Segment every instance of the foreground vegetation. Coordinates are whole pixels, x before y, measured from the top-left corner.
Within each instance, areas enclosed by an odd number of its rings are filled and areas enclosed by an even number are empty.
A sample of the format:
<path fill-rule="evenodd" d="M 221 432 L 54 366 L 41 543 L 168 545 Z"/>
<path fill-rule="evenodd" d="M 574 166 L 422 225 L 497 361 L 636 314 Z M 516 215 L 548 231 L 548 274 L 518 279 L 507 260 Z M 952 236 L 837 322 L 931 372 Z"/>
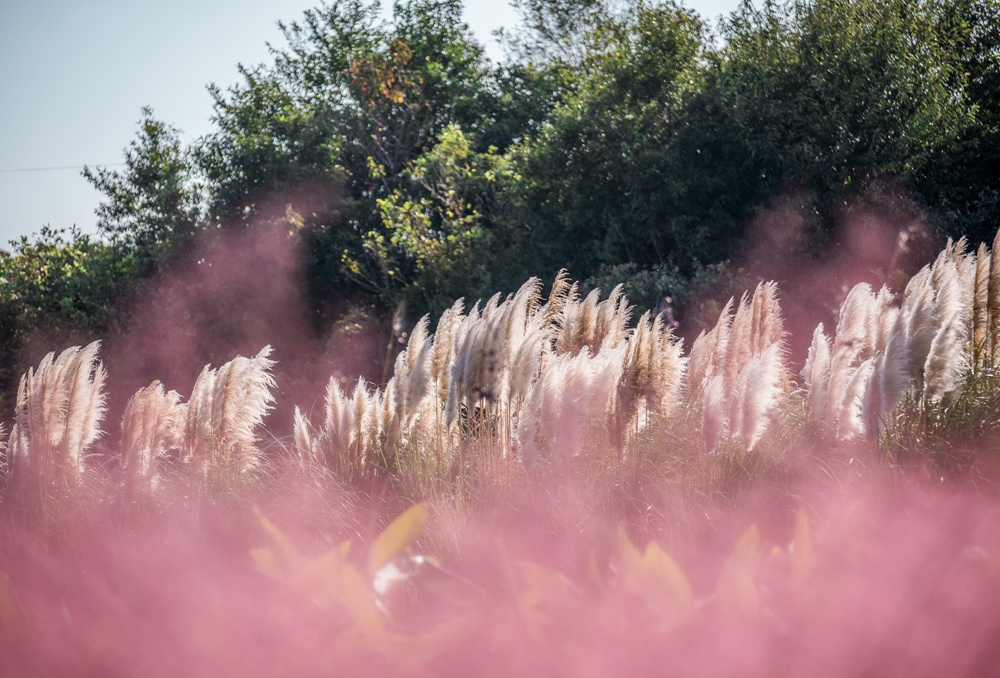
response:
<path fill-rule="evenodd" d="M 533 278 L 508 298 L 450 306 L 431 335 L 424 317 L 410 335 L 384 388 L 358 380 L 349 396 L 331 377 L 318 421 L 296 408 L 292 433 L 260 439 L 261 423 L 274 400 L 271 349 L 202 370 L 186 400 L 157 381 L 135 393 L 124 407 L 119 446 L 94 447 L 107 409 L 97 343 L 48 355 L 22 378 L 8 445 L 2 507 L 5 550 L 0 555 L 0 638 L 10 670 L 75 672 L 136 666 L 137 656 L 101 646 L 101 635 L 123 633 L 132 616 L 110 611 L 162 596 L 154 580 L 194 566 L 222 606 L 217 622 L 237 630 L 214 632 L 211 653 L 192 652 L 189 633 L 169 627 L 197 613 L 198 604 L 161 601 L 149 628 L 133 634 L 160 653 L 189 652 L 163 671 L 197 671 L 236 652 L 240 629 L 297 639 L 301 667 L 363 672 L 466 671 L 575 673 L 581 662 L 619 662 L 642 673 L 666 658 L 678 673 L 740 669 L 767 676 L 787 660 L 811 667 L 842 637 L 845 617 L 927 585 L 933 594 L 925 609 L 891 608 L 884 614 L 903 630 L 914 613 L 938 640 L 899 656 L 903 665 L 928 675 L 960 664 L 972 674 L 992 656 L 974 635 L 952 638 L 934 618 L 944 608 L 963 625 L 995 625 L 994 609 L 977 597 L 995 582 L 997 505 L 995 362 L 1000 339 L 1000 267 L 984 244 L 971 254 L 963 241 L 949 245 L 907 283 L 900 299 L 861 282 L 846 296 L 832 336 L 817 326 L 800 382 L 786 363 L 786 338 L 777 285 L 767 282 L 725 305 L 716 323 L 685 351 L 662 315 L 630 321 L 631 306 L 618 287 L 602 300 L 597 290 L 584 297 L 560 274 L 544 300 Z M 92 557 L 97 571 L 130 579 L 126 591 L 90 591 L 75 609 L 96 636 L 50 620 L 53 591 Z M 874 644 L 845 639 L 858 653 L 842 666 L 863 672 L 888 660 L 884 645 L 899 642 L 893 629 L 876 634 Z M 889 561 L 899 578 L 889 588 L 877 578 Z M 213 534 L 226 535 L 214 551 L 202 542 Z M 868 611 L 861 622 L 886 626 Z"/>

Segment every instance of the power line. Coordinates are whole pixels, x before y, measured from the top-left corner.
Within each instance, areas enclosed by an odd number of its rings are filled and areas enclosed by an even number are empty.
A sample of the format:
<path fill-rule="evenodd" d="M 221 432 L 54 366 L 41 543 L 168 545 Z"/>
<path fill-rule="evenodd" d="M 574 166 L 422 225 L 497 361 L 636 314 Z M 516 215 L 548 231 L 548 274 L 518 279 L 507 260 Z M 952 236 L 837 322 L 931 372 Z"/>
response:
<path fill-rule="evenodd" d="M 7 169 L 0 169 L 0 173 L 33 172 L 44 171 L 78 169 L 82 169 L 87 165 L 80 165 L 76 166 L 61 166 L 47 167 L 29 168 Z M 95 167 L 111 167 L 124 165 L 126 163 L 112 163 L 108 164 L 102 164 Z"/>

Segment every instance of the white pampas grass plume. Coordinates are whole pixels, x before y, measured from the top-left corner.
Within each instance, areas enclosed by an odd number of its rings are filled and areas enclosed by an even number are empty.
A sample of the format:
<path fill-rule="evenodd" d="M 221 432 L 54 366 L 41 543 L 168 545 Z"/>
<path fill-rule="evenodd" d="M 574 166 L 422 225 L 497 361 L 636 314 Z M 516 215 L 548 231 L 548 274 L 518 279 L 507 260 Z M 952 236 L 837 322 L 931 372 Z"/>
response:
<path fill-rule="evenodd" d="M 550 353 L 549 342 L 549 329 L 546 324 L 545 313 L 539 312 L 532 317 L 526 330 L 525 335 L 513 356 L 510 371 L 510 399 L 514 402 L 520 402 L 524 400 L 536 379 L 546 356 Z"/>
<path fill-rule="evenodd" d="M 848 294 L 841 307 L 832 349 L 826 421 L 832 425 L 836 424 L 848 386 L 855 373 L 858 359 L 869 346 L 868 341 L 870 334 L 869 328 L 874 299 L 870 285 L 866 283 L 859 283 Z"/>
<path fill-rule="evenodd" d="M 64 350 L 57 359 L 53 353 L 46 354 L 36 371 L 31 369 L 21 378 L 15 412 L 15 422 L 19 438 L 12 437 L 12 469 L 29 465 L 39 472 L 49 476 L 52 472 L 74 478 L 82 471 L 85 452 L 100 434 L 99 423 L 105 412 L 103 388 L 107 373 L 97 358 L 100 342 L 93 342 L 84 348 L 72 347 Z"/>
<path fill-rule="evenodd" d="M 593 350 L 599 350 L 603 347 L 610 349 L 615 349 L 624 344 L 628 335 L 627 326 L 631 315 L 632 309 L 623 293 L 624 285 L 620 283 L 614 287 L 606 300 L 599 305 L 596 324 L 596 331 L 589 344 Z"/>
<path fill-rule="evenodd" d="M 624 356 L 624 346 L 612 349 L 605 346 L 593 357 L 585 347 L 578 354 L 558 354 L 545 366 L 522 407 L 517 432 L 521 465 L 531 469 L 544 447 L 568 457 L 578 455 L 582 449 L 582 436 L 589 425 L 596 421 L 606 422 L 613 405 L 615 389 L 620 378 Z"/>
<path fill-rule="evenodd" d="M 880 385 L 879 390 L 881 398 L 880 413 L 892 412 L 899 403 L 903 394 L 907 390 L 910 379 L 908 367 L 910 362 L 908 337 L 907 330 L 911 323 L 909 318 L 910 310 L 904 307 L 897 314 L 895 322 L 886 342 L 885 351 L 881 359 L 879 373 Z"/>
<path fill-rule="evenodd" d="M 352 426 L 351 438 L 352 442 L 347 452 L 351 457 L 351 463 L 359 468 L 363 467 L 368 459 L 366 455 L 371 446 L 368 436 L 371 429 L 371 419 L 375 413 L 372 403 L 372 399 L 368 391 L 367 384 L 364 378 L 359 378 L 351 397 Z"/>
<path fill-rule="evenodd" d="M 345 451 L 353 444 L 354 427 L 353 422 L 353 409 L 350 400 L 341 389 L 337 378 L 332 376 L 327 385 L 325 397 L 325 413 L 322 431 L 325 438 L 335 454 Z M 328 458 L 328 463 L 333 462 L 333 457 Z"/>
<path fill-rule="evenodd" d="M 680 355 L 681 345 L 673 336 L 671 329 L 665 329 L 662 316 L 658 315 L 651 322 L 650 313 L 645 312 L 625 343 L 624 365 L 617 390 L 613 425 L 615 437 L 620 449 L 624 446 L 628 432 L 639 414 L 648 415 L 651 411 L 666 416 L 674 406 L 683 380 L 686 362 Z M 641 429 L 649 419 L 645 416 L 640 416 L 636 426 Z M 639 411 L 640 403 L 645 407 Z"/>
<path fill-rule="evenodd" d="M 811 419 L 818 421 L 824 421 L 826 417 L 831 365 L 831 352 L 830 341 L 821 322 L 815 329 L 803 369 L 802 374 L 806 387 Z"/>
<path fill-rule="evenodd" d="M 737 308 L 730 327 L 729 340 L 727 345 L 724 371 L 726 387 L 730 391 L 735 388 L 736 379 L 753 354 L 752 346 L 753 342 L 753 308 L 746 294 L 744 294 Z"/>
<path fill-rule="evenodd" d="M 307 418 L 301 412 L 297 405 L 294 410 L 293 431 L 293 439 L 300 463 L 303 467 L 318 466 L 322 465 L 323 457 L 316 438 L 313 434 Z"/>
<path fill-rule="evenodd" d="M 77 346 L 66 349 L 57 358 L 53 352 L 46 355 L 36 370 L 30 369 L 20 380 L 14 415 L 14 421 L 7 447 L 6 460 L 9 488 L 19 495 L 25 506 L 39 517 L 48 521 L 53 504 L 74 491 L 85 468 L 84 460 L 88 449 L 100 434 L 99 423 L 105 414 L 103 385 L 107 374 L 97 358 L 100 342 L 95 342 L 82 349 Z"/>
<path fill-rule="evenodd" d="M 706 333 L 703 329 L 693 342 L 688 358 L 686 380 L 689 390 L 689 396 L 696 396 L 709 376 L 712 356 L 712 347 L 714 343 L 714 330 Z"/>
<path fill-rule="evenodd" d="M 167 392 L 159 381 L 154 381 L 150 386 L 140 389 L 129 399 L 122 418 L 120 448 L 122 469 L 126 476 L 129 488 L 134 488 L 144 481 L 152 481 L 157 460 L 163 458 L 169 450 L 180 448 L 187 407 L 180 402 L 180 395 L 175 391 Z"/>
<path fill-rule="evenodd" d="M 622 376 L 618 388 L 616 412 L 616 420 L 618 427 L 623 429 L 629 423 L 637 408 L 638 400 L 650 394 L 653 376 L 653 327 L 650 321 L 650 311 L 643 314 L 627 342 Z"/>
<path fill-rule="evenodd" d="M 389 380 L 380 398 L 380 406 L 377 416 L 377 428 L 383 438 L 384 450 L 387 456 L 394 456 L 397 446 L 401 441 L 401 427 L 396 414 L 397 410 L 396 403 L 397 393 L 395 377 Z"/>
<path fill-rule="evenodd" d="M 576 321 L 572 328 L 574 335 L 570 344 L 573 348 L 570 352 L 575 353 L 584 347 L 588 348 L 593 352 L 593 342 L 597 333 L 598 307 L 600 296 L 600 289 L 593 289 L 585 298 L 576 317 Z M 566 327 L 563 334 L 568 334 Z"/>
<path fill-rule="evenodd" d="M 440 402 L 444 402 L 447 398 L 451 373 L 451 369 L 455 354 L 455 338 L 457 328 L 461 325 L 463 317 L 464 299 L 459 299 L 448 309 L 444 312 L 439 320 L 433 339 L 430 360 L 430 374 L 435 390 L 435 396 Z"/>
<path fill-rule="evenodd" d="M 451 368 L 445 414 L 446 429 L 450 430 L 459 417 L 464 391 L 463 379 L 466 369 L 466 364 L 470 359 L 472 342 L 469 341 L 469 334 L 477 329 L 480 319 L 479 304 L 478 300 L 467 316 L 464 317 L 456 330 L 455 343 L 456 348 L 454 361 Z"/>
<path fill-rule="evenodd" d="M 884 353 L 888 339 L 900 309 L 896 307 L 894 296 L 884 284 L 877 293 L 874 303 L 872 322 L 872 329 L 873 335 L 870 341 L 872 350 L 876 353 Z"/>
<path fill-rule="evenodd" d="M 623 285 L 617 285 L 606 300 L 600 302 L 600 289 L 593 289 L 582 302 L 577 300 L 577 287 L 575 283 L 570 289 L 563 305 L 563 310 L 556 325 L 556 335 L 554 346 L 556 353 L 567 353 L 574 354 L 587 347 L 592 355 L 599 351 L 603 345 L 609 349 L 615 349 L 624 344 L 627 337 L 627 326 L 631 313 L 631 308 L 623 294 Z"/>
<path fill-rule="evenodd" d="M 904 293 L 903 306 L 907 311 L 908 324 L 906 330 L 909 351 L 908 372 L 911 378 L 922 388 L 923 382 L 923 368 L 934 337 L 937 332 L 938 304 L 932 282 L 931 271 L 924 267 L 908 284 Z"/>
<path fill-rule="evenodd" d="M 620 377 L 624 355 L 624 347 L 613 348 L 604 347 L 592 358 L 586 350 L 569 359 L 564 375 L 559 412 L 550 430 L 551 439 L 564 456 L 575 456 L 582 451 L 581 437 L 586 427 L 595 420 L 607 421 L 612 410 L 615 391 Z"/>
<path fill-rule="evenodd" d="M 783 319 L 777 297 L 778 290 L 777 283 L 773 281 L 759 283 L 754 299 L 755 309 L 754 316 L 758 323 L 754 328 L 754 335 L 753 349 L 754 353 L 761 352 L 774 343 L 784 341 L 785 335 Z"/>
<path fill-rule="evenodd" d="M 259 453 L 255 444 L 255 430 L 262 422 L 274 399 L 269 389 L 276 386 L 270 371 L 275 362 L 267 359 L 273 349 L 267 345 L 253 358 L 238 357 L 214 370 L 207 364 L 196 381 L 189 401 L 181 458 L 185 461 L 193 461 L 206 473 L 225 468 L 245 472 L 257 467 Z"/>
<path fill-rule="evenodd" d="M 975 258 L 975 270 L 973 288 L 973 321 L 972 344 L 974 354 L 980 362 L 985 357 L 989 347 L 989 293 L 990 271 L 992 259 L 985 243 L 981 243 Z"/>
<path fill-rule="evenodd" d="M 411 418 L 411 414 L 419 405 L 419 400 L 425 395 L 429 382 L 429 353 L 432 345 L 428 340 L 429 317 L 425 315 L 418 322 L 412 330 L 406 347 L 396 356 L 393 375 L 400 386 L 399 396 L 396 403 L 398 419 L 404 423 Z M 416 375 L 411 389 L 409 381 L 415 370 L 421 373 Z M 409 395 L 411 390 L 415 401 L 412 407 L 408 403 Z"/>
<path fill-rule="evenodd" d="M 781 343 L 776 341 L 752 358 L 744 369 L 746 386 L 742 401 L 742 413 L 739 430 L 748 451 L 756 446 L 767 427 L 771 413 L 775 407 L 782 392 L 781 385 L 784 374 L 784 367 Z"/>
<path fill-rule="evenodd" d="M 664 417 L 668 416 L 676 405 L 680 395 L 687 369 L 687 358 L 682 356 L 683 342 L 673 335 L 673 328 L 666 326 L 662 315 L 657 315 L 652 327 L 651 374 L 650 383 L 646 394 L 647 406 Z"/>
<path fill-rule="evenodd" d="M 184 463 L 194 463 L 204 468 L 209 464 L 213 444 L 212 411 L 217 372 L 206 364 L 196 380 L 189 399 L 180 459 Z"/>
<path fill-rule="evenodd" d="M 427 337 L 429 318 L 425 315 L 415 328 L 406 349 L 400 356 L 403 356 L 403 370 L 397 369 L 394 376 L 399 387 L 396 393 L 396 415 L 401 425 L 405 428 L 410 427 L 425 398 L 430 394 L 432 386 L 432 369 L 431 360 L 433 345 Z"/>
<path fill-rule="evenodd" d="M 835 423 L 838 440 L 851 440 L 865 436 L 866 430 L 862 410 L 866 388 L 874 368 L 874 358 L 870 357 L 864 360 L 853 373 L 843 392 L 835 418 L 831 423 Z"/>
<path fill-rule="evenodd" d="M 259 452 L 255 444 L 255 431 L 262 423 L 274 400 L 270 389 L 277 386 L 270 371 L 275 363 L 267 357 L 273 352 L 271 346 L 266 346 L 253 358 L 236 357 L 230 364 L 225 387 L 221 391 L 223 398 L 221 404 L 222 412 L 221 441 L 231 454 L 241 471 L 249 470 L 257 465 Z"/>
<path fill-rule="evenodd" d="M 1000 248 L 1000 230 L 998 230 L 992 244 L 987 297 L 987 308 L 989 321 L 988 340 L 988 357 L 995 364 L 1000 361 L 1000 256 L 996 256 Z"/>
<path fill-rule="evenodd" d="M 872 357 L 872 369 L 869 374 L 868 381 L 865 387 L 862 402 L 862 421 L 867 440 L 872 441 L 877 440 L 883 426 L 882 409 L 883 400 L 882 387 L 882 372 L 884 368 L 883 354 L 879 353 Z"/>
<path fill-rule="evenodd" d="M 704 400 L 702 430 L 703 441 L 708 452 L 714 451 L 725 432 L 727 417 L 727 405 L 725 393 L 724 375 L 718 374 L 708 380 L 704 390 Z"/>
<path fill-rule="evenodd" d="M 951 321 L 940 328 L 932 341 L 924 367 L 924 382 L 923 397 L 929 401 L 939 400 L 947 394 L 953 391 L 961 384 L 966 365 L 964 349 L 965 335 L 960 320 L 953 315 Z"/>
<path fill-rule="evenodd" d="M 79 467 L 82 463 L 84 452 L 101 434 L 99 424 L 106 411 L 103 387 L 107 374 L 103 366 L 97 359 L 100 342 L 93 342 L 77 353 L 67 365 L 67 377 L 70 381 L 68 401 L 66 405 L 66 429 L 64 443 L 67 460 L 70 465 Z"/>
<path fill-rule="evenodd" d="M 711 364 L 708 370 L 708 377 L 712 378 L 717 375 L 726 375 L 726 363 L 730 339 L 730 333 L 733 320 L 732 309 L 735 302 L 734 298 L 730 298 L 720 313 L 718 320 L 711 333 L 714 339 L 711 349 Z"/>
<path fill-rule="evenodd" d="M 530 327 L 539 305 L 541 285 L 541 280 L 531 277 L 505 305 L 504 312 L 498 320 L 497 329 L 494 333 L 494 351 L 496 362 L 496 368 L 493 375 L 494 385 L 493 390 L 501 402 L 509 402 L 511 395 L 513 362 L 527 336 Z"/>
<path fill-rule="evenodd" d="M 552 328 L 557 328 L 564 313 L 566 305 L 570 300 L 575 300 L 575 284 L 571 284 L 566 269 L 561 269 L 555 277 L 544 309 L 545 313 L 545 324 Z"/>

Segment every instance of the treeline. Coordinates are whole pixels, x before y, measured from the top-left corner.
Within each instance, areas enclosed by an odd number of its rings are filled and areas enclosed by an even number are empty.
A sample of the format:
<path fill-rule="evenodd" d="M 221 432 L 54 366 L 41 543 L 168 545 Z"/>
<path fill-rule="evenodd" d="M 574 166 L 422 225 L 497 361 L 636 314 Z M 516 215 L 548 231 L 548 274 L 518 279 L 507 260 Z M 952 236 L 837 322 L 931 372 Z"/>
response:
<path fill-rule="evenodd" d="M 317 337 L 344 317 L 386 318 L 404 300 L 413 315 L 441 312 L 455 300 L 515 290 L 532 275 L 551 280 L 559 270 L 606 290 L 619 281 L 639 308 L 664 308 L 667 296 L 681 316 L 714 290 L 728 296 L 761 232 L 785 262 L 821 260 L 848 237 L 868 238 L 871 220 L 845 235 L 843 225 L 859 214 L 899 223 L 902 234 L 991 240 L 1000 215 L 1000 6 L 995 0 L 806 0 L 789 5 L 745 3 L 714 31 L 694 11 L 669 2 L 517 0 L 523 24 L 503 37 L 507 59 L 493 64 L 463 22 L 459 0 L 398 2 L 385 22 L 374 3 L 346 0 L 323 5 L 282 26 L 288 44 L 273 51 L 273 63 L 241 69 L 242 82 L 224 91 L 213 86 L 215 131 L 185 147 L 177 130 L 145 110 L 123 170 L 87 169 L 83 174 L 105 196 L 97 214 L 100 238 L 45 229 L 33 239 L 23 238 L 1 257 L 0 342 L 6 410 L 33 336 L 78 343 L 119 332 L 151 281 L 171 273 L 213 235 L 285 228 L 296 243 L 297 273 Z M 892 283 L 894 255 L 876 273 Z M 775 213 L 791 215 L 775 226 L 766 220 Z"/>

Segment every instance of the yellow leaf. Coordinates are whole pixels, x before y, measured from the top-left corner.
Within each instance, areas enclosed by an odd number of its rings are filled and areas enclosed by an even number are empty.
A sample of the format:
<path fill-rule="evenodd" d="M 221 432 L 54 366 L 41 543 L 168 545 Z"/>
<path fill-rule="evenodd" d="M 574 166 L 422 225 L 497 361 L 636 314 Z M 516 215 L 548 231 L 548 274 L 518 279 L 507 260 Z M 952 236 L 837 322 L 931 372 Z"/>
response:
<path fill-rule="evenodd" d="M 288 583 L 296 591 L 310 597 L 319 605 L 324 605 L 332 598 L 336 599 L 339 591 L 343 586 L 343 575 L 342 570 L 345 566 L 345 558 L 350 545 L 348 540 L 316 559 L 310 559 L 288 577 Z"/>
<path fill-rule="evenodd" d="M 625 572 L 636 571 L 641 568 L 642 556 L 630 540 L 622 527 L 620 526 L 617 533 L 618 539 L 619 553 Z"/>
<path fill-rule="evenodd" d="M 250 554 L 260 571 L 267 576 L 277 580 L 283 580 L 283 573 L 272 551 L 267 548 L 257 548 L 251 550 Z"/>
<path fill-rule="evenodd" d="M 376 571 L 391 560 L 401 554 L 413 543 L 423 530 L 429 518 L 429 512 L 426 506 L 422 504 L 416 504 L 398 517 L 376 538 L 369 548 L 367 565 L 369 577 L 373 577 Z"/>
<path fill-rule="evenodd" d="M 263 515 L 255 505 L 253 510 L 262 526 L 276 546 L 278 552 L 273 554 L 277 563 L 283 564 L 286 572 L 291 572 L 301 567 L 305 560 L 285 534 Z"/>
<path fill-rule="evenodd" d="M 760 539 L 759 531 L 756 525 L 751 525 L 737 542 L 732 554 L 723 568 L 716 589 L 716 600 L 722 608 L 750 613 L 756 611 L 758 604 L 758 590 L 754 580 L 756 573 L 757 555 Z"/>
<path fill-rule="evenodd" d="M 652 577 L 657 581 L 663 594 L 675 605 L 677 610 L 684 616 L 694 611 L 694 597 L 691 585 L 677 564 L 654 542 L 650 542 L 643 557 L 643 563 Z"/>
<path fill-rule="evenodd" d="M 608 588 L 600 574 L 597 562 L 596 553 L 592 549 L 589 555 L 587 573 L 589 579 L 596 589 L 602 593 L 606 593 Z"/>
<path fill-rule="evenodd" d="M 340 570 L 340 575 L 335 588 L 332 592 L 336 600 L 346 607 L 355 623 L 368 638 L 375 640 L 382 639 L 386 636 L 385 619 L 377 607 L 365 581 L 354 567 L 350 565 L 344 565 Z"/>
<path fill-rule="evenodd" d="M 809 521 L 804 509 L 800 508 L 797 514 L 795 532 L 791 548 L 792 570 L 794 580 L 797 586 L 802 583 L 808 575 L 810 567 L 811 543 Z"/>
<path fill-rule="evenodd" d="M 562 606 L 568 606 L 575 602 L 574 592 L 565 579 L 558 573 L 550 569 L 528 561 L 519 560 L 513 563 L 522 576 L 528 590 L 535 592 L 538 601 L 544 601 Z"/>
<path fill-rule="evenodd" d="M 692 587 L 680 567 L 653 541 L 648 544 L 645 553 L 641 556 L 628 538 L 623 529 L 619 528 L 618 536 L 619 552 L 623 572 L 622 583 L 625 589 L 641 595 L 651 604 L 681 622 L 694 612 L 694 596 Z"/>

